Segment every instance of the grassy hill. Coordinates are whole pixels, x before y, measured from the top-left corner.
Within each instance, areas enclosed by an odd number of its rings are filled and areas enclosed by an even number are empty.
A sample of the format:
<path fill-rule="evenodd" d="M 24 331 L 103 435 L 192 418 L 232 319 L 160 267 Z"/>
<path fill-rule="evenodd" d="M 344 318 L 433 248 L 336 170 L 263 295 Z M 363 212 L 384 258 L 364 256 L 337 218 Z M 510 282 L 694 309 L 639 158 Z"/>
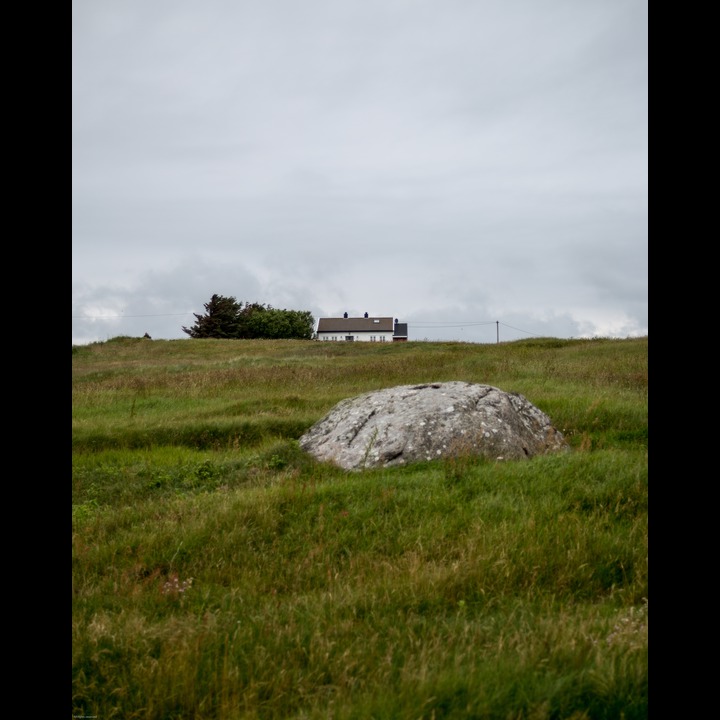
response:
<path fill-rule="evenodd" d="M 499 718 L 646 719 L 648 696 L 647 421 L 648 338 L 567 340 L 544 338 L 489 345 L 431 342 L 378 344 L 301 341 L 115 339 L 73 348 L 73 654 L 72 714 L 127 719 L 339 719 Z M 342 399 L 384 386 L 451 380 L 479 382 L 522 394 L 548 415 L 572 445 L 572 453 L 502 463 L 464 456 L 392 469 L 350 472 L 316 462 L 299 449 L 296 439 Z"/>

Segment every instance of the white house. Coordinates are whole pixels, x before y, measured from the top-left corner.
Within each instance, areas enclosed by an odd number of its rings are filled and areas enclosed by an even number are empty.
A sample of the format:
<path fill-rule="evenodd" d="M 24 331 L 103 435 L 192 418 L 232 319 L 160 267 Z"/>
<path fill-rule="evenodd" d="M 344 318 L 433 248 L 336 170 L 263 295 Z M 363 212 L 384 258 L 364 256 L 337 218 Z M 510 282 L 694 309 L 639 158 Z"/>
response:
<path fill-rule="evenodd" d="M 362 317 L 350 318 L 345 312 L 344 317 L 334 318 L 319 318 L 316 334 L 317 339 L 321 341 L 357 341 L 380 342 L 407 341 L 407 324 L 399 322 L 391 317 L 369 317 L 367 313 Z"/>

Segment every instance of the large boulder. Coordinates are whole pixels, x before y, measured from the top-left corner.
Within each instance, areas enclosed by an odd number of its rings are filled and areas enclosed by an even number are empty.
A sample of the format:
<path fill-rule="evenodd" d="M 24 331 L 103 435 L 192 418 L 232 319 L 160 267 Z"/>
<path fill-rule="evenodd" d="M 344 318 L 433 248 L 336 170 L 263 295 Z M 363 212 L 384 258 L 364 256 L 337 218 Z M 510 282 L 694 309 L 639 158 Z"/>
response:
<path fill-rule="evenodd" d="M 554 428 L 549 417 L 518 393 L 508 393 L 489 385 L 453 381 L 398 386 L 367 393 L 341 401 L 328 414 L 309 429 L 299 440 L 300 446 L 319 460 L 331 462 L 345 469 L 355 469 L 395 466 L 417 461 L 472 454 L 495 460 L 522 459 L 551 452 L 566 451 L 570 448 L 561 432 Z"/>

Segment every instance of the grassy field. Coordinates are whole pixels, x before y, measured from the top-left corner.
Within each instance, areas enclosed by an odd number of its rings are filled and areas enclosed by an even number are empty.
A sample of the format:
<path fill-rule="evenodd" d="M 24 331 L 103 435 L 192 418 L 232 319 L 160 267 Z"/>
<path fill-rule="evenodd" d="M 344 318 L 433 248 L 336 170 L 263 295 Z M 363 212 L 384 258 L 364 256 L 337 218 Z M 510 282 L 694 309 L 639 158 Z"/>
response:
<path fill-rule="evenodd" d="M 72 714 L 107 720 L 375 719 L 630 720 L 648 715 L 648 337 L 636 339 L 565 340 L 544 338 L 497 344 L 417 342 L 383 344 L 294 341 L 116 339 L 73 348 L 73 492 Z M 393 385 L 452 380 L 483 383 L 521 394 L 547 414 L 572 445 L 572 453 L 500 463 L 466 455 L 386 470 L 346 471 L 313 460 L 299 449 L 296 439 L 343 398 Z"/>

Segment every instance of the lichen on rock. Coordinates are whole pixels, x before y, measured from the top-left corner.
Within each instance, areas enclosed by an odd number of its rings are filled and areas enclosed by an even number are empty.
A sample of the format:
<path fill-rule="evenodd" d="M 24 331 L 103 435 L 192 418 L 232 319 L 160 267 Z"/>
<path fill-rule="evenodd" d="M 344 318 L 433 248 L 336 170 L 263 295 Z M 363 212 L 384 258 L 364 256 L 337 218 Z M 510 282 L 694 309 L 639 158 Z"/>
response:
<path fill-rule="evenodd" d="M 396 386 L 367 393 L 341 401 L 327 415 L 312 426 L 299 440 L 300 446 L 319 460 L 331 462 L 345 469 L 357 469 L 401 465 L 410 462 L 471 454 L 497 460 L 523 459 L 542 454 L 569 450 L 569 446 L 561 432 L 554 427 L 549 417 L 518 393 L 507 393 L 494 386 L 458 381 Z"/>

